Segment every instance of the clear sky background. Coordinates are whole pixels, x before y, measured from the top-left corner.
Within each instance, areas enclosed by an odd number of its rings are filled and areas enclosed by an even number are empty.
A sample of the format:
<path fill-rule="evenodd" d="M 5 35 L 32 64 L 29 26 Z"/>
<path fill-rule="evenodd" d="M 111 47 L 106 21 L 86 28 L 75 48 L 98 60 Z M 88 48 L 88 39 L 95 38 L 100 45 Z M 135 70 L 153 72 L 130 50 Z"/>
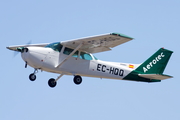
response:
<path fill-rule="evenodd" d="M 78 0 L 48 0 L 0 0 L 0 53 L 1 57 L 0 61 L 1 65 L 0 88 L 0 119 L 3 120 L 89 120 L 180 120 L 180 83 L 179 66 L 180 58 L 179 54 L 180 14 L 180 0 L 151 0 L 147 1 L 143 0 Z M 174 78 L 165 80 L 159 83 L 146 83 L 118 80 L 114 80 L 83 77 L 83 81 L 81 85 L 75 85 L 73 82 L 73 76 L 63 76 L 58 82 L 56 88 L 50 88 L 47 83 L 49 78 L 56 78 L 58 74 L 43 72 L 38 72 L 36 81 L 31 82 L 27 76 L 34 71 L 32 67 L 24 68 L 24 62 L 21 58 L 20 54 L 15 57 L 13 51 L 9 51 L 5 46 L 25 44 L 31 41 L 34 43 L 43 43 L 58 42 L 78 38 L 102 34 L 116 32 L 123 33 L 136 39 L 116 47 L 111 51 L 95 54 L 96 57 L 102 60 L 118 62 L 137 63 L 141 63 L 144 61 L 161 47 L 174 51 L 164 73 L 175 77 Z"/>

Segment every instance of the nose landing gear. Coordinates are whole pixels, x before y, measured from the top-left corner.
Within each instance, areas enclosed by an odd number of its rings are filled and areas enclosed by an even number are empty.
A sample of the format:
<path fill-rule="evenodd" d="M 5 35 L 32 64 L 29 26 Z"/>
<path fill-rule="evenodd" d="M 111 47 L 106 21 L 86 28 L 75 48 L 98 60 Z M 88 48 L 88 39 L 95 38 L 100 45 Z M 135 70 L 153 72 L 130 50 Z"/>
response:
<path fill-rule="evenodd" d="M 35 72 L 29 75 L 29 79 L 32 81 L 35 81 L 36 79 L 36 75 L 35 75 L 38 71 L 38 69 L 36 69 L 33 71 Z"/>
<path fill-rule="evenodd" d="M 29 75 L 29 79 L 32 81 L 35 81 L 36 77 L 37 76 L 33 73 Z"/>

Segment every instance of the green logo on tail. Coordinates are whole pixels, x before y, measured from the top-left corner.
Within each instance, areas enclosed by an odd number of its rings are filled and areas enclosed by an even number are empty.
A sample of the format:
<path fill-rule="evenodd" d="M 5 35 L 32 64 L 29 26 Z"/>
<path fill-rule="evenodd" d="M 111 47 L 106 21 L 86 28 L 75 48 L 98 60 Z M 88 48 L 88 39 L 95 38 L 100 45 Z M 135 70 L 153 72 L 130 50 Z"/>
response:
<path fill-rule="evenodd" d="M 161 61 L 162 58 L 166 56 L 163 54 L 163 52 L 156 57 L 150 62 L 148 62 L 150 63 L 145 66 L 147 67 L 143 67 L 143 70 L 145 74 L 148 70 L 149 70 L 160 61 Z"/>
<path fill-rule="evenodd" d="M 170 58 L 172 53 L 174 52 L 163 48 L 161 48 L 156 52 L 144 62 L 137 68 L 130 73 L 122 79 L 129 80 L 139 81 L 148 82 L 159 82 L 164 79 L 170 78 L 173 76 L 164 75 L 163 73 L 166 66 Z"/>
<path fill-rule="evenodd" d="M 135 70 L 136 71 L 140 73 L 141 74 L 162 74 L 168 62 L 170 57 L 173 52 L 169 50 L 162 48 L 159 49 L 159 50 L 150 57 Z"/>

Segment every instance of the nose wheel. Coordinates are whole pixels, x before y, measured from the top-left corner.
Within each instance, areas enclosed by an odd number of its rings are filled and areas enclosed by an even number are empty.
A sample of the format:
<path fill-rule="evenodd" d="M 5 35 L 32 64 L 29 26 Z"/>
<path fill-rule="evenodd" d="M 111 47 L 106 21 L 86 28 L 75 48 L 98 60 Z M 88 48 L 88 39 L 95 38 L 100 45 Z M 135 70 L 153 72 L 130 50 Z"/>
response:
<path fill-rule="evenodd" d="M 32 81 L 35 81 L 36 79 L 36 75 L 33 73 L 29 75 L 29 79 Z"/>
<path fill-rule="evenodd" d="M 38 69 L 36 69 L 33 71 L 35 72 L 29 75 L 29 79 L 32 81 L 35 81 L 36 79 L 36 74 L 38 71 Z"/>

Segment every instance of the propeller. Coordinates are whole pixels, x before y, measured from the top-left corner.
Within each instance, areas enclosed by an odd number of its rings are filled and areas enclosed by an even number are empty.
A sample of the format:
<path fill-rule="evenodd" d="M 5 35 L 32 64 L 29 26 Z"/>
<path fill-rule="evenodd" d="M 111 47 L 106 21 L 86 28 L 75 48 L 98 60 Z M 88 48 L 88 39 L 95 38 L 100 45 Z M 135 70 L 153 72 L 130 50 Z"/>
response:
<path fill-rule="evenodd" d="M 17 56 L 19 53 L 18 51 L 14 51 L 14 53 L 13 58 Z"/>
<path fill-rule="evenodd" d="M 20 51 L 21 53 L 23 49 L 21 48 L 17 48 L 17 51 L 14 51 L 14 53 L 13 57 L 16 57 L 19 53 Z M 31 39 L 30 41 L 26 43 L 26 45 L 30 45 L 32 43 Z"/>

